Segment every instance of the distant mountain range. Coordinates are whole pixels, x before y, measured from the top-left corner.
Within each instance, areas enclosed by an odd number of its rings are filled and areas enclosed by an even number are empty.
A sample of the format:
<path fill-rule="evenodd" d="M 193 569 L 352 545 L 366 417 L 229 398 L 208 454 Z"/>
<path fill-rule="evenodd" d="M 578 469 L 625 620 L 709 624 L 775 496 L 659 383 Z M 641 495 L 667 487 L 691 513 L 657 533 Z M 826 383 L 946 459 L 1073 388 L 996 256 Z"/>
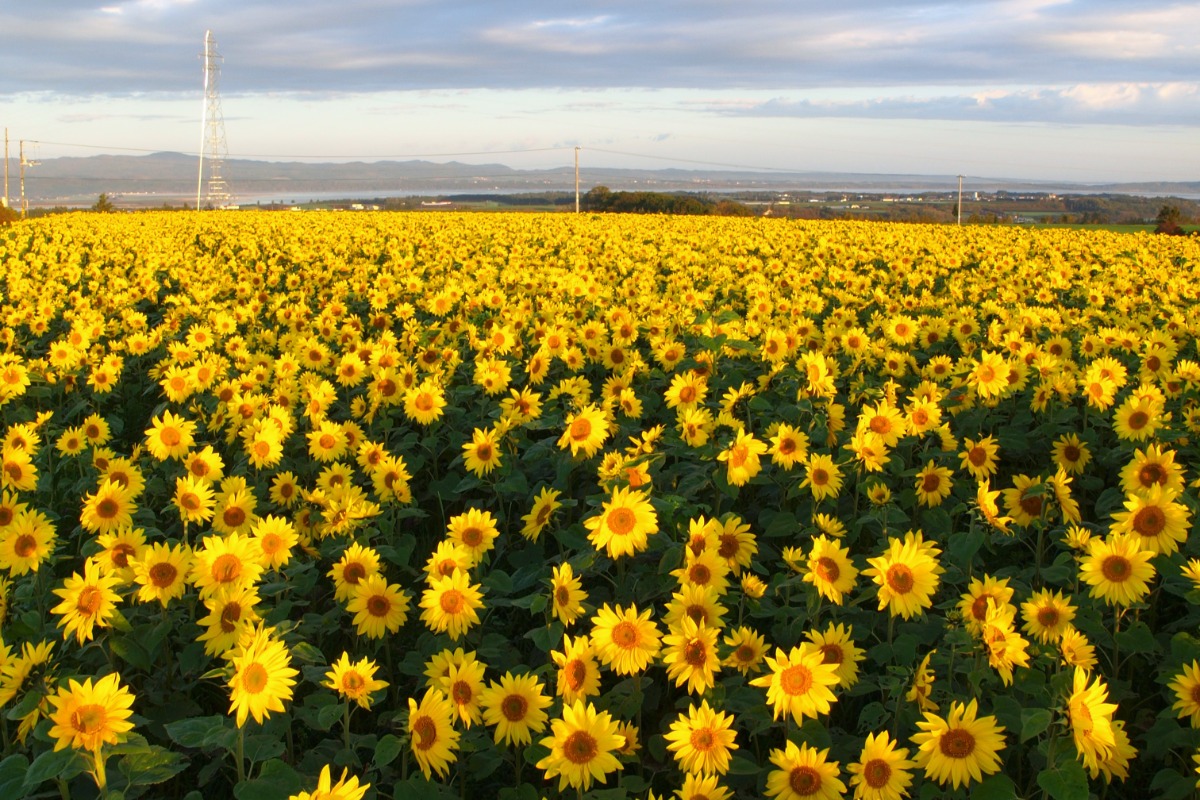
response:
<path fill-rule="evenodd" d="M 302 202 L 312 199 L 368 199 L 391 196 L 479 193 L 573 192 L 575 187 L 573 167 L 539 170 L 517 169 L 497 164 L 475 165 L 456 162 L 402 161 L 315 163 L 226 159 L 221 170 L 234 202 L 244 205 L 260 202 Z M 31 206 L 91 205 L 99 194 L 106 193 L 121 207 L 195 203 L 199 166 L 196 156 L 165 152 L 139 156 L 116 155 L 52 158 L 26 168 L 25 189 Z M 957 176 L 815 172 L 775 172 L 715 170 L 594 168 L 583 166 L 580 174 L 581 192 L 602 184 L 614 190 L 725 192 L 847 191 L 867 193 L 957 191 Z M 1038 192 L 1200 197 L 1200 181 L 1089 184 L 1046 181 L 978 178 L 964 180 L 964 191 Z M 12 205 L 19 203 L 17 159 L 9 159 L 9 192 Z"/>

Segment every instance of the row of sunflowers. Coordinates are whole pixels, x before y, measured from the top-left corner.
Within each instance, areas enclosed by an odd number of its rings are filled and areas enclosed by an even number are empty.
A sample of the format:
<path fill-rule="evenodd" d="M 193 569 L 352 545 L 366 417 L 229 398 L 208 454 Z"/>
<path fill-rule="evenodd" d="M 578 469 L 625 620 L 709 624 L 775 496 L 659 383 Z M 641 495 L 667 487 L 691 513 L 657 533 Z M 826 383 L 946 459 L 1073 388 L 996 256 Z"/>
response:
<path fill-rule="evenodd" d="M 1200 243 L 1175 237 L 999 228 L 574 215 L 277 214 L 247 212 L 61 216 L 0 228 L 0 734 L 0 789 L 6 796 L 236 798 L 682 798 L 1080 797 L 1111 791 L 1180 799 L 1194 793 L 1200 721 L 1200 543 L 1192 534 L 1200 475 L 1189 474 L 1200 429 L 1200 354 L 1196 347 Z"/>

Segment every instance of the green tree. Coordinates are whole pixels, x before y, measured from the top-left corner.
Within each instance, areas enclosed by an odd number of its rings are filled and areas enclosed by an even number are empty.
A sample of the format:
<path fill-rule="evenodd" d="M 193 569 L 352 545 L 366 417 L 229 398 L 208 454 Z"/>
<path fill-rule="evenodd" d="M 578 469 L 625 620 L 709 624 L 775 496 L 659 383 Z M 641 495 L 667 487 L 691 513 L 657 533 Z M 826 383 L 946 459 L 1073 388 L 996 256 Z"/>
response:
<path fill-rule="evenodd" d="M 1181 226 L 1182 216 L 1180 209 L 1176 206 L 1167 204 L 1161 207 L 1156 217 L 1156 225 L 1155 232 L 1173 235 L 1179 235 L 1183 233 Z"/>
<path fill-rule="evenodd" d="M 109 197 L 106 193 L 101 193 L 96 202 L 91 208 L 92 212 L 105 213 L 111 213 L 115 211 L 115 207 Z"/>

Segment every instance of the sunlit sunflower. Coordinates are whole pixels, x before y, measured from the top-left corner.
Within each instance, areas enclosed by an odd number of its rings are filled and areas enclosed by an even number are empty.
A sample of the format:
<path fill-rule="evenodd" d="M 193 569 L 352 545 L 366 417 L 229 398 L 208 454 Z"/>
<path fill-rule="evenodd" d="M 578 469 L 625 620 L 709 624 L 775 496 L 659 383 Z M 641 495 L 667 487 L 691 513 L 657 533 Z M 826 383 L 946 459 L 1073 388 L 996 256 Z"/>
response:
<path fill-rule="evenodd" d="M 353 621 L 356 626 L 357 633 L 372 638 L 383 638 L 387 632 L 396 633 L 407 619 L 410 599 L 399 585 L 387 583 L 386 579 L 382 574 L 376 573 L 365 578 L 358 583 L 347 605 L 347 612 L 354 615 Z"/>
<path fill-rule="evenodd" d="M 202 599 L 219 590 L 226 590 L 256 584 L 263 570 L 261 552 L 258 541 L 251 537 L 234 534 L 227 537 L 209 536 L 204 538 L 202 547 L 194 551 L 193 574 L 192 581 L 198 590 Z"/>
<path fill-rule="evenodd" d="M 12 490 L 18 492 L 32 492 L 36 486 L 38 479 L 38 471 L 29 453 L 23 450 L 8 447 L 4 447 L 0 452 L 0 488 Z"/>
<path fill-rule="evenodd" d="M 963 443 L 964 449 L 960 454 L 961 465 L 978 481 L 986 481 L 998 471 L 998 454 L 999 448 L 995 438 L 989 435 L 982 438 L 977 442 L 969 438 L 964 438 Z"/>
<path fill-rule="evenodd" d="M 1143 550 L 1169 555 L 1175 553 L 1186 540 L 1190 526 L 1190 513 L 1185 505 L 1176 501 L 1180 495 L 1176 490 L 1164 488 L 1156 484 L 1144 492 L 1130 495 L 1124 503 L 1125 511 L 1113 514 L 1112 534 L 1133 534 Z"/>
<path fill-rule="evenodd" d="M 751 680 L 749 684 L 767 689 L 767 701 L 773 708 L 775 720 L 788 715 L 798 724 L 803 724 L 805 717 L 817 718 L 820 714 L 829 713 L 832 704 L 836 699 L 832 690 L 839 682 L 836 665 L 825 663 L 822 651 L 810 643 L 806 642 L 786 653 L 777 647 L 775 658 L 768 656 L 764 659 L 770 673 Z"/>
<path fill-rule="evenodd" d="M 663 639 L 663 660 L 667 668 L 667 675 L 678 687 L 686 684 L 689 694 L 702 694 L 714 685 L 716 672 L 720 669 L 721 662 L 717 654 L 718 631 L 707 627 L 703 622 L 698 623 L 685 616 Z"/>
<path fill-rule="evenodd" d="M 550 584 L 551 594 L 551 610 L 554 616 L 560 620 L 565 627 L 570 627 L 584 612 L 583 602 L 587 600 L 588 595 L 582 588 L 581 580 L 575 575 L 569 562 L 553 567 Z"/>
<path fill-rule="evenodd" d="M 599 694 L 600 688 L 600 672 L 590 640 L 588 636 L 572 637 L 567 633 L 563 638 L 562 651 L 550 651 L 551 658 L 558 667 L 557 674 L 556 691 L 567 704 Z"/>
<path fill-rule="evenodd" d="M 187 587 L 187 578 L 192 566 L 191 550 L 185 545 L 179 544 L 173 546 L 167 543 L 157 542 L 146 548 L 141 557 L 131 561 L 134 579 L 139 586 L 137 596 L 138 602 L 149 602 L 158 601 L 165 607 L 169 602 L 182 596 Z"/>
<path fill-rule="evenodd" d="M 613 608 L 606 603 L 593 617 L 593 628 L 591 634 L 592 645 L 599 660 L 619 675 L 633 675 L 643 672 L 658 653 L 661 647 L 660 632 L 651 617 L 652 609 L 648 608 L 639 613 L 636 606 L 632 604 L 626 609 L 619 605 Z"/>
<path fill-rule="evenodd" d="M 899 748 L 886 730 L 880 733 L 871 733 L 867 736 L 858 762 L 850 764 L 847 769 L 851 775 L 850 784 L 854 789 L 854 800 L 899 800 L 909 795 L 908 788 L 913 780 L 911 770 L 917 765 L 908 759 L 909 749 Z"/>
<path fill-rule="evenodd" d="M 501 465 L 501 455 L 499 445 L 499 436 L 495 430 L 475 428 L 472 435 L 472 440 L 462 446 L 465 467 L 478 477 L 483 477 Z"/>
<path fill-rule="evenodd" d="M 909 619 L 930 607 L 940 582 L 940 576 L 944 570 L 937 558 L 941 551 L 925 540 L 919 531 L 907 533 L 903 540 L 889 536 L 888 548 L 882 556 L 867 560 L 871 567 L 863 572 L 878 585 L 878 610 L 888 609 L 890 615 Z"/>
<path fill-rule="evenodd" d="M 849 558 L 849 549 L 840 547 L 838 541 L 819 535 L 812 538 L 812 547 L 808 556 L 803 577 L 804 581 L 812 584 L 819 594 L 837 605 L 841 605 L 844 597 L 854 588 L 858 571 Z"/>
<path fill-rule="evenodd" d="M 366 783 L 360 783 L 358 777 L 348 775 L 348 771 L 344 767 L 341 776 L 337 782 L 333 782 L 329 765 L 324 765 L 321 770 L 316 788 L 311 793 L 303 791 L 289 796 L 288 800 L 361 800 L 372 784 Z"/>
<path fill-rule="evenodd" d="M 566 429 L 557 442 L 561 449 L 570 449 L 572 456 L 578 456 L 581 451 L 585 457 L 590 457 L 597 452 L 609 435 L 609 423 L 604 410 L 593 404 L 585 407 L 579 411 L 568 415 L 565 421 Z"/>
<path fill-rule="evenodd" d="M 335 600 L 346 601 L 355 594 L 357 587 L 361 582 L 380 571 L 380 555 L 372 548 L 366 547 L 356 542 L 351 544 L 329 572 L 327 576 L 334 580 L 335 590 Z"/>
<path fill-rule="evenodd" d="M 588 537 L 597 550 L 604 550 L 613 559 L 628 555 L 634 555 L 646 549 L 649 536 L 658 532 L 658 515 L 648 499 L 648 492 L 616 487 L 609 499 L 603 502 L 600 513 L 584 520 L 584 525 L 589 530 Z"/>
<path fill-rule="evenodd" d="M 828 762 L 829 749 L 819 750 L 806 744 L 798 746 L 789 739 L 784 749 L 772 749 L 769 760 L 777 767 L 767 775 L 766 796 L 783 800 L 836 800 L 842 797 L 847 787 L 839 778 L 839 762 Z"/>
<path fill-rule="evenodd" d="M 977 717 L 978 702 L 973 698 L 967 705 L 953 701 L 948 717 L 944 719 L 935 713 L 926 712 L 924 721 L 916 723 L 921 732 L 912 736 L 912 743 L 918 748 L 914 758 L 916 765 L 924 769 L 925 775 L 943 785 L 948 782 L 956 789 L 982 780 L 984 775 L 994 774 L 1001 769 L 1000 753 L 1004 747 L 1004 728 L 998 725 L 995 716 Z"/>
<path fill-rule="evenodd" d="M 550 721 L 552 734 L 539 742 L 551 752 L 537 763 L 537 768 L 545 770 L 546 781 L 558 775 L 560 792 L 569 785 L 582 791 L 588 791 L 594 779 L 604 784 L 608 773 L 621 769 L 614 754 L 624 743 L 624 738 L 618 732 L 618 725 L 606 711 L 597 712 L 592 704 L 577 701 L 563 707 L 562 718 Z"/>
<path fill-rule="evenodd" d="M 772 462 L 786 470 L 807 459 L 810 442 L 808 436 L 803 432 L 786 423 L 782 423 L 778 427 L 775 435 L 771 437 L 768 451 L 772 458 Z"/>
<path fill-rule="evenodd" d="M 335 691 L 348 702 L 354 702 L 364 709 L 369 709 L 372 704 L 372 695 L 388 686 L 387 682 L 374 678 L 379 666 L 366 657 L 352 663 L 348 652 L 343 652 L 326 673 L 326 681 L 323 685 Z"/>
<path fill-rule="evenodd" d="M 1025 624 L 1025 631 L 1042 643 L 1057 642 L 1073 621 L 1076 609 L 1062 593 L 1048 589 L 1043 589 L 1034 593 L 1028 600 L 1021 604 L 1021 611 Z"/>
<path fill-rule="evenodd" d="M 1149 591 L 1149 582 L 1153 580 L 1157 571 L 1151 561 L 1156 553 L 1143 548 L 1140 536 L 1133 534 L 1114 534 L 1105 539 L 1093 538 L 1089 543 L 1089 550 L 1080 563 L 1080 576 L 1089 586 L 1090 596 L 1103 599 L 1106 604 L 1127 606 L 1142 600 Z"/>
<path fill-rule="evenodd" d="M 293 549 L 300 539 L 293 522 L 273 515 L 268 515 L 257 520 L 252 526 L 250 534 L 258 543 L 262 555 L 261 564 L 265 569 L 278 569 L 284 566 L 290 561 Z"/>
<path fill-rule="evenodd" d="M 166 411 L 160 416 L 154 417 L 151 421 L 151 427 L 145 431 L 147 449 L 153 457 L 159 461 L 165 461 L 169 459 L 182 459 L 193 446 L 196 423 L 174 414 L 170 411 Z"/>
<path fill-rule="evenodd" d="M 1071 475 L 1082 475 L 1091 460 L 1091 453 L 1087 443 L 1081 440 L 1076 433 L 1068 433 L 1054 441 L 1052 458 L 1055 464 Z"/>
<path fill-rule="evenodd" d="M 1190 723 L 1193 728 L 1200 728 L 1200 662 L 1194 661 L 1189 665 L 1183 665 L 1182 670 L 1172 678 L 1169 684 L 1169 688 L 1174 691 L 1177 699 L 1172 708 L 1179 718 L 1190 718 Z"/>
<path fill-rule="evenodd" d="M 56 752 L 67 747 L 98 753 L 105 744 L 115 745 L 123 741 L 134 726 L 128 719 L 133 713 L 131 708 L 134 698 L 127 687 L 121 686 L 119 674 L 112 673 L 93 682 L 91 678 L 85 679 L 82 684 L 73 679 L 48 698 L 55 710 L 48 715 L 53 725 L 48 734 L 54 740 Z"/>
<path fill-rule="evenodd" d="M 1175 461 L 1176 451 L 1164 448 L 1155 442 L 1144 449 L 1136 449 L 1130 462 L 1123 467 L 1121 473 L 1122 489 L 1128 494 L 1138 494 L 1147 492 L 1156 485 L 1168 490 L 1183 491 L 1184 471 L 1181 465 Z"/>
<path fill-rule="evenodd" d="M 436 684 L 436 688 L 441 689 L 453 704 L 457 718 L 468 729 L 481 720 L 480 696 L 485 686 L 484 680 L 486 665 L 477 659 L 454 659 L 449 662 L 446 673 Z"/>
<path fill-rule="evenodd" d="M 85 496 L 80 518 L 80 524 L 85 530 L 95 533 L 104 534 L 131 527 L 132 523 L 132 513 L 136 511 L 136 506 L 127 487 L 106 479 L 96 492 Z"/>
<path fill-rule="evenodd" d="M 984 574 L 981 579 L 977 577 L 971 579 L 967 592 L 961 595 L 958 607 L 968 630 L 977 636 L 987 617 L 989 599 L 998 605 L 1010 604 L 1014 591 L 1010 586 L 1008 578 L 997 579 L 990 575 Z"/>
<path fill-rule="evenodd" d="M 435 633 L 448 633 L 452 640 L 457 640 L 471 627 L 479 623 L 478 609 L 483 607 L 482 596 L 479 585 L 471 583 L 469 575 L 465 571 L 457 569 L 450 575 L 431 579 L 428 588 L 424 591 L 420 604 L 422 609 L 421 620 Z"/>
<path fill-rule="evenodd" d="M 767 649 L 764 637 L 747 626 L 741 626 L 723 639 L 724 644 L 731 649 L 723 664 L 735 668 L 744 675 L 761 671 L 761 665 L 766 655 Z"/>
<path fill-rule="evenodd" d="M 865 657 L 865 652 L 855 644 L 851 637 L 853 629 L 839 624 L 830 623 L 824 631 L 810 630 L 805 633 L 805 638 L 821 651 L 823 662 L 835 666 L 840 688 L 850 688 L 858 682 L 858 665 Z"/>
<path fill-rule="evenodd" d="M 915 475 L 915 489 L 918 502 L 925 506 L 934 507 L 939 505 L 949 496 L 953 486 L 952 471 L 948 468 L 939 466 L 931 460 Z"/>
<path fill-rule="evenodd" d="M 173 502 L 179 513 L 180 519 L 185 523 L 202 523 L 211 520 L 214 513 L 215 499 L 211 485 L 207 482 L 195 478 L 189 474 L 176 479 L 176 487 Z"/>
<path fill-rule="evenodd" d="M 102 549 L 95 557 L 103 574 L 115 574 L 120 578 L 123 586 L 134 578 L 132 566 L 133 561 L 142 557 L 147 548 L 144 530 L 139 528 L 127 528 L 100 535 L 96 540 Z"/>
<path fill-rule="evenodd" d="M 717 460 L 726 464 L 726 480 L 732 486 L 743 486 L 761 470 L 761 456 L 767 452 L 767 444 L 757 439 L 750 433 L 738 431 L 734 440 L 729 447 L 717 454 Z"/>
<path fill-rule="evenodd" d="M 425 777 L 430 780 L 434 771 L 443 777 L 448 775 L 449 765 L 457 760 L 458 743 L 461 735 L 453 726 L 454 705 L 439 689 L 427 689 L 419 705 L 412 697 L 408 699 L 409 711 L 407 725 L 411 749 Z"/>
<path fill-rule="evenodd" d="M 920 711 L 938 711 L 939 705 L 931 700 L 932 690 L 935 678 L 930 662 L 932 657 L 936 652 L 936 648 L 925 654 L 917 669 L 913 671 L 912 683 L 905 697 L 906 701 L 916 703 Z"/>
<path fill-rule="evenodd" d="M 799 487 L 809 489 L 817 503 L 827 498 L 836 498 L 841 491 L 842 483 L 842 474 L 830 455 L 818 453 L 811 453 L 807 461 L 805 476 Z"/>
<path fill-rule="evenodd" d="M 271 713 L 284 711 L 284 701 L 291 700 L 298 671 L 291 667 L 290 653 L 283 641 L 273 638 L 274 628 L 259 627 L 247 636 L 246 640 L 237 646 L 231 656 L 232 675 L 228 683 L 231 693 L 230 713 L 234 715 L 238 727 L 242 727 L 250 715 L 260 724 Z"/>
<path fill-rule="evenodd" d="M 469 507 L 464 513 L 451 517 L 448 523 L 447 538 L 463 546 L 470 554 L 474 563 L 478 563 L 486 553 L 494 547 L 494 541 L 499 535 L 496 518 L 489 512 Z"/>
<path fill-rule="evenodd" d="M 545 709 L 551 705 L 552 699 L 544 694 L 543 685 L 534 674 L 515 675 L 508 671 L 498 683 L 494 681 L 480 695 L 479 701 L 485 724 L 495 727 L 494 736 L 495 743 L 526 745 L 531 743 L 533 735 L 539 734 L 545 729 L 548 718 Z"/>
<path fill-rule="evenodd" d="M 421 425 L 427 426 L 442 416 L 447 402 L 441 388 L 429 380 L 425 380 L 419 385 L 406 390 L 404 397 L 404 413 L 411 420 Z"/>
<path fill-rule="evenodd" d="M 65 580 L 62 588 L 52 591 L 63 600 L 50 611 L 61 617 L 57 625 L 64 628 L 63 635 L 64 639 L 74 633 L 79 644 L 92 640 L 95 626 L 108 627 L 121 597 L 113 590 L 123 582 L 118 575 L 102 575 L 98 564 L 92 557 L 85 560 L 83 574 L 75 573 Z"/>
<path fill-rule="evenodd" d="M 731 751 L 739 749 L 735 742 L 736 732 L 733 728 L 734 717 L 730 714 L 713 710 L 705 699 L 699 707 L 691 704 L 686 712 L 681 712 L 664 737 L 668 743 L 667 749 L 672 752 L 677 762 L 685 772 L 706 775 L 725 775 L 730 767 Z"/>
<path fill-rule="evenodd" d="M 1116 737 L 1113 725 L 1113 715 L 1117 708 L 1117 704 L 1107 703 L 1108 687 L 1098 675 L 1089 685 L 1090 672 L 1078 667 L 1074 669 L 1073 690 L 1067 701 L 1066 713 L 1071 729 L 1077 753 L 1085 766 L 1094 774 L 1098 771 L 1099 762 L 1110 757 L 1116 746 Z"/>
<path fill-rule="evenodd" d="M 1000 396 L 1009 390 L 1009 376 L 1011 372 L 1011 368 L 1004 356 L 998 353 L 983 351 L 977 360 L 973 361 L 968 377 L 968 383 L 975 391 L 978 396 L 986 399 Z"/>
<path fill-rule="evenodd" d="M 1074 667 L 1081 667 L 1089 670 L 1095 667 L 1097 663 L 1094 648 L 1085 635 L 1072 626 L 1067 626 L 1059 641 L 1060 660 L 1063 665 Z"/>
<path fill-rule="evenodd" d="M 544 486 L 535 497 L 533 507 L 530 512 L 522 517 L 523 526 L 520 532 L 525 538 L 536 542 L 541 533 L 550 523 L 556 510 L 563 506 L 557 499 L 562 494 L 557 490 Z"/>

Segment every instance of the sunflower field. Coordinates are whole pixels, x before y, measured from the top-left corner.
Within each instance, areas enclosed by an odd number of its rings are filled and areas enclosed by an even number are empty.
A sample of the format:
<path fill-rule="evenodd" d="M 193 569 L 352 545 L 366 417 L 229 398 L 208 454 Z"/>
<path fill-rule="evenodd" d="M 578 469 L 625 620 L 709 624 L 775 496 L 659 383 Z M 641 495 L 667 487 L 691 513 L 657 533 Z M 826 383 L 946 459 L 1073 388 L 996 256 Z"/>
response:
<path fill-rule="evenodd" d="M 1200 484 L 1200 242 L 1193 238 L 1055 230 L 635 216 L 215 212 L 64 215 L 0 227 L 0 796 L 83 798 L 682 798 L 946 798 L 1194 796 L 1200 738 L 1200 537 L 1193 537 Z"/>

